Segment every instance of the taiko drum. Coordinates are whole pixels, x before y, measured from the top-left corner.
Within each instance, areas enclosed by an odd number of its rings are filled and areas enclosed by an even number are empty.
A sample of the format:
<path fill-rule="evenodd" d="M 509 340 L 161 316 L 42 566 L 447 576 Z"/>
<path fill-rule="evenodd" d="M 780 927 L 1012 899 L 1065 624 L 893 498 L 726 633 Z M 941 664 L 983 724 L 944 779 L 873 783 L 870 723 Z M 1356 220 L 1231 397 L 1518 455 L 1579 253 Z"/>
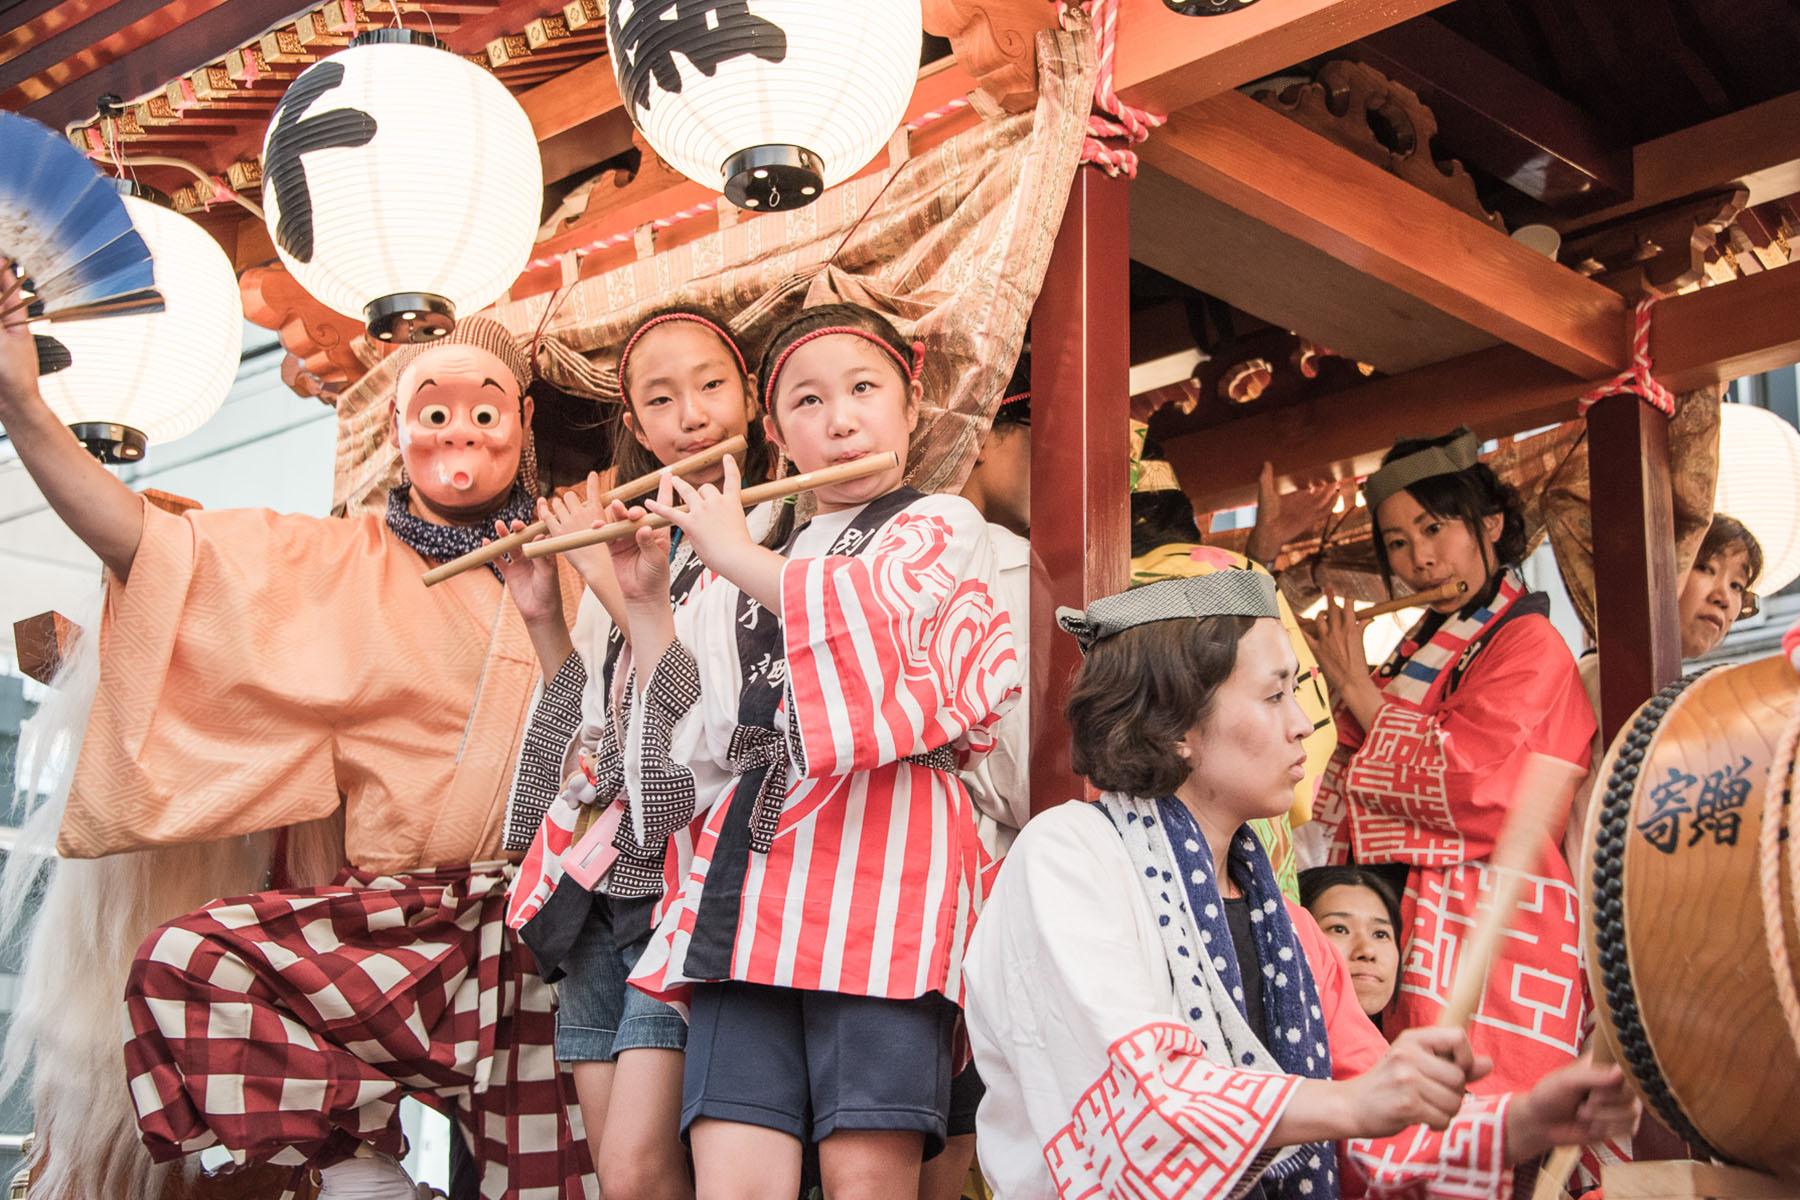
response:
<path fill-rule="evenodd" d="M 1634 714 L 1600 763 L 1601 798 L 1591 806 L 1585 836 L 1587 870 L 1582 873 L 1589 979 L 1598 1012 L 1597 1033 L 1652 1112 L 1675 1133 L 1716 1157 L 1800 1181 L 1800 926 L 1795 916 L 1800 870 L 1793 806 L 1794 744 L 1800 736 L 1800 679 L 1784 658 L 1776 657 L 1693 675 L 1668 685 Z"/>

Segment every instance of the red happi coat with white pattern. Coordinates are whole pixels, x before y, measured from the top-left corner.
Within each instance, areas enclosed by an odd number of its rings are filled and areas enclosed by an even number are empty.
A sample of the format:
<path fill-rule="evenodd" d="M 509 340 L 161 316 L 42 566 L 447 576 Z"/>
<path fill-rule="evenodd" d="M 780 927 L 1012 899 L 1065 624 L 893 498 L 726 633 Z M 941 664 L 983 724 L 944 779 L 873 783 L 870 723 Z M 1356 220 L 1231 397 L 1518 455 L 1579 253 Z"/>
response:
<path fill-rule="evenodd" d="M 1331 863 L 1408 864 L 1401 974 L 1390 1030 L 1431 1024 L 1441 1014 L 1489 872 L 1489 858 L 1530 755 L 1540 752 L 1585 768 L 1595 724 L 1572 657 L 1560 635 L 1541 611 L 1506 612 L 1515 603 L 1541 609 L 1510 573 L 1495 599 L 1471 618 L 1452 617 L 1423 641 L 1424 617 L 1374 676 L 1385 700 L 1368 732 L 1340 707 L 1340 746 L 1320 782 L 1314 813 L 1331 837 Z M 1495 1071 L 1471 1089 L 1485 1094 L 1521 1089 L 1578 1056 L 1587 1005 L 1577 890 L 1561 850 L 1567 806 L 1538 849 L 1538 860 L 1469 1030 L 1475 1052 L 1495 1059 Z"/>
<path fill-rule="evenodd" d="M 956 773 L 907 760 L 947 747 L 964 768 L 992 748 L 994 722 L 1018 697 L 1021 673 L 1007 623 L 989 588 L 995 561 L 985 522 L 967 500 L 926 494 L 884 521 L 857 555 L 829 553 L 859 509 L 821 515 L 798 532 L 782 575 L 780 614 L 787 686 L 774 720 L 791 753 L 782 813 L 769 851 L 743 854 L 721 838 L 734 805 L 742 804 L 732 750 L 744 672 L 755 665 L 739 663 L 740 592 L 709 571 L 675 614 L 678 644 L 690 651 L 698 677 L 697 692 L 672 698 L 665 690 L 668 654 L 649 680 L 637 679 L 626 746 L 627 792 L 642 796 L 657 791 L 639 777 L 649 763 L 686 764 L 700 783 L 694 803 L 708 816 L 685 881 L 630 979 L 634 987 L 677 1001 L 693 981 L 719 979 L 908 1000 L 937 990 L 953 1001 L 960 997 L 961 961 L 979 902 L 984 857 L 968 792 Z M 733 914 L 726 960 L 701 967 L 692 951 L 703 904 Z"/>
<path fill-rule="evenodd" d="M 966 963 L 966 1019 L 976 1063 L 987 1086 L 977 1129 L 983 1172 L 1001 1200 L 1231 1200 L 1255 1183 L 1273 1151 L 1266 1145 L 1301 1077 L 1218 1065 L 1180 1009 L 1157 919 L 1116 829 L 1093 805 L 1072 801 L 1034 817 L 1003 861 Z M 1469 1099 L 1444 1133 L 1416 1126 L 1389 1137 L 1337 1143 L 1339 1195 L 1416 1200 L 1505 1200 L 1512 1185 L 1503 1150 L 1507 1095 Z M 1307 912 L 1290 900 L 1285 904 L 1314 983 L 1336 1079 L 1347 1079 L 1373 1068 L 1388 1045 L 1361 1010 L 1343 960 Z"/>

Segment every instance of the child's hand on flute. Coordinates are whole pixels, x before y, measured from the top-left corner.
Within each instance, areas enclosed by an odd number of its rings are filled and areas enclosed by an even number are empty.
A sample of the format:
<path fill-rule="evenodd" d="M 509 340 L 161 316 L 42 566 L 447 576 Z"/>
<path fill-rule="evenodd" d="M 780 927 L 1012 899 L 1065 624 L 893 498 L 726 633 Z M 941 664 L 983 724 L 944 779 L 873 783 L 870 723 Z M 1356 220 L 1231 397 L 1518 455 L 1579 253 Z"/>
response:
<path fill-rule="evenodd" d="M 670 607 L 669 536 L 667 529 L 641 528 L 632 537 L 620 537 L 605 543 L 614 576 L 625 606 L 634 613 L 659 611 L 666 615 Z M 614 500 L 604 515 L 607 523 L 641 519 L 646 509 Z M 658 490 L 658 498 L 665 502 L 671 500 L 671 476 L 665 476 Z"/>
<path fill-rule="evenodd" d="M 645 501 L 645 508 L 653 514 L 666 518 L 689 539 L 701 560 L 721 574 L 730 574 L 724 568 L 733 555 L 756 545 L 750 535 L 741 497 L 741 477 L 735 458 L 724 462 L 724 477 L 719 486 L 704 484 L 697 487 L 679 478 L 671 477 L 675 495 L 684 509 L 665 499 L 660 490 L 656 501 Z"/>

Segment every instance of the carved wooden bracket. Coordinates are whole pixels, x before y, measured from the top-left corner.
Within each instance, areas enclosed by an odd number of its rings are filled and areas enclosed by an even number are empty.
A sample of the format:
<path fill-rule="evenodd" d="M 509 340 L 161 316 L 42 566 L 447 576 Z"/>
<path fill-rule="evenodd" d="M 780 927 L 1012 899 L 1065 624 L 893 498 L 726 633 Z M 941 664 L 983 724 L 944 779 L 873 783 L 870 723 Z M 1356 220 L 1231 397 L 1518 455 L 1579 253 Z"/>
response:
<path fill-rule="evenodd" d="M 48 686 L 79 630 L 78 626 L 58 612 L 49 611 L 13 622 L 13 629 L 17 661 L 22 674 Z"/>
<path fill-rule="evenodd" d="M 923 0 L 923 26 L 928 32 L 950 40 L 958 64 L 1007 112 L 1029 111 L 1036 102 L 1038 90 L 1035 38 L 1039 31 L 1056 27 L 1059 5 L 1051 0 Z"/>
<path fill-rule="evenodd" d="M 1473 180 L 1456 159 L 1437 162 L 1430 145 L 1438 130 L 1436 117 L 1409 88 L 1390 80 L 1367 64 L 1335 59 L 1320 66 L 1313 82 L 1257 93 L 1255 99 L 1453 207 L 1506 232 L 1502 218 L 1481 205 Z"/>
<path fill-rule="evenodd" d="M 361 378 L 368 368 L 353 348 L 352 342 L 363 333 L 364 323 L 331 310 L 312 297 L 279 263 L 249 268 L 239 278 L 245 316 L 259 326 L 276 331 L 289 356 L 282 369 L 283 382 L 299 395 L 315 397 L 333 405 L 337 394 Z"/>
<path fill-rule="evenodd" d="M 1742 188 L 1728 188 L 1674 202 L 1590 229 L 1565 239 L 1559 258 L 1573 268 L 1634 301 L 1649 297 L 1664 298 L 1700 284 L 1709 276 L 1709 260 L 1719 260 L 1722 237 L 1743 211 L 1748 193 Z"/>

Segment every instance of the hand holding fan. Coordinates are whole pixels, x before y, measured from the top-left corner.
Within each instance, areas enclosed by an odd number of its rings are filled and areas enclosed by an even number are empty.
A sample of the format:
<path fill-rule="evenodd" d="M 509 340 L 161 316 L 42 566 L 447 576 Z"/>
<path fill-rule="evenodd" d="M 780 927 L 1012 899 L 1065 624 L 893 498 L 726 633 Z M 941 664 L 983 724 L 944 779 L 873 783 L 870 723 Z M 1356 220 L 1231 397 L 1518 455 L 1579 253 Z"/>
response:
<path fill-rule="evenodd" d="M 0 111 L 0 261 L 14 261 L 28 296 L 0 295 L 0 321 L 23 311 L 32 319 L 58 320 L 161 311 L 164 302 L 156 287 L 150 250 L 136 230 L 114 182 L 102 176 L 69 142 L 35 120 L 13 113 Z M 40 371 L 67 365 L 67 353 L 50 338 L 39 341 Z"/>

